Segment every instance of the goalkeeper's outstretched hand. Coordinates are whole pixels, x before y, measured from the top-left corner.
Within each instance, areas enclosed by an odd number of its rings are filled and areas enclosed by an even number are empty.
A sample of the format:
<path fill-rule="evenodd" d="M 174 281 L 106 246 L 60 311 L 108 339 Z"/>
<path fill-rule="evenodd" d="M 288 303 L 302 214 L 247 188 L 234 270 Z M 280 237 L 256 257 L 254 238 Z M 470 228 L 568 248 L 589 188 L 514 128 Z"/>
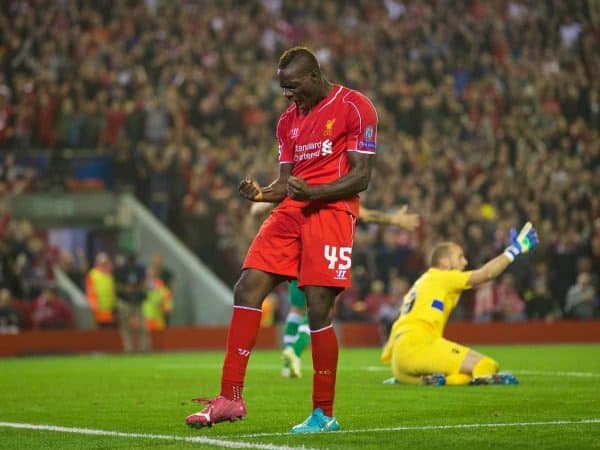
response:
<path fill-rule="evenodd" d="M 529 251 L 538 245 L 538 239 L 537 232 L 530 222 L 527 222 L 519 232 L 518 235 L 515 228 L 510 229 L 510 239 L 511 245 L 505 249 L 504 254 L 512 261 L 518 256 Z"/>

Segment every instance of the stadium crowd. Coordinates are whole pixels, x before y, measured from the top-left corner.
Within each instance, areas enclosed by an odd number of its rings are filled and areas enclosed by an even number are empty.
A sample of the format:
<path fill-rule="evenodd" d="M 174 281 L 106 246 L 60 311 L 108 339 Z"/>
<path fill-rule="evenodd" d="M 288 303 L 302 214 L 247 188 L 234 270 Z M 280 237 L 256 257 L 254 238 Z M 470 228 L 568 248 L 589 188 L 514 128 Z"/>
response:
<path fill-rule="evenodd" d="M 600 271 L 600 78 L 600 9 L 599 2 L 550 0 L 367 1 L 323 2 L 317 0 L 93 1 L 6 0 L 0 16 L 0 148 L 8 161 L 33 148 L 55 155 L 68 148 L 74 152 L 93 149 L 112 158 L 117 189 L 131 189 L 229 284 L 234 281 L 254 228 L 246 225 L 249 205 L 237 196 L 237 183 L 247 173 L 266 183 L 278 172 L 274 126 L 286 105 L 273 70 L 280 51 L 298 43 L 314 48 L 329 79 L 363 91 L 376 103 L 379 115 L 378 155 L 369 190 L 361 196 L 368 207 L 389 210 L 405 204 L 423 217 L 416 233 L 364 225 L 357 233 L 353 258 L 355 288 L 344 292 L 338 308 L 339 318 L 350 320 L 379 320 L 384 324 L 397 312 L 402 294 L 423 268 L 432 245 L 444 239 L 462 243 L 471 266 L 477 266 L 504 248 L 507 229 L 529 220 L 537 226 L 542 243 L 530 259 L 514 265 L 497 283 L 480 288 L 464 301 L 463 316 L 477 320 L 592 316 L 598 313 L 598 275 Z M 35 189 L 36 180 L 29 170 L 9 171 L 5 161 L 0 172 L 0 190 Z"/>
<path fill-rule="evenodd" d="M 59 289 L 54 268 L 58 267 L 86 294 L 95 326 L 100 327 L 119 327 L 124 337 L 125 351 L 132 351 L 129 315 L 136 315 L 137 322 L 146 330 L 162 330 L 167 326 L 172 306 L 172 292 L 175 282 L 175 276 L 164 264 L 160 255 L 155 254 L 147 266 L 137 259 L 134 253 L 117 253 L 113 260 L 104 252 L 98 253 L 91 268 L 83 249 L 74 255 L 53 245 L 46 232 L 35 228 L 29 221 L 13 219 L 0 203 L 0 333 L 16 333 L 22 330 L 67 329 L 77 327 L 75 311 L 67 296 Z M 148 350 L 148 344 L 142 350 Z"/>

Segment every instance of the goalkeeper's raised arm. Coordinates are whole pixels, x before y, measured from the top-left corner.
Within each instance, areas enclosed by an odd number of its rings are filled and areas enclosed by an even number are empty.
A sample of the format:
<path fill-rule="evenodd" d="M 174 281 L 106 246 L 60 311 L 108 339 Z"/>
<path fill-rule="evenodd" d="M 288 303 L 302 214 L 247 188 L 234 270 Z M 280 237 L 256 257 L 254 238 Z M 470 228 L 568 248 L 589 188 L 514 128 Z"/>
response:
<path fill-rule="evenodd" d="M 505 249 L 503 253 L 492 259 L 485 264 L 480 268 L 472 272 L 468 281 L 470 287 L 475 287 L 495 278 L 503 272 L 518 256 L 531 250 L 538 244 L 538 239 L 537 232 L 530 222 L 527 222 L 518 234 L 514 228 L 510 230 L 510 245 Z"/>

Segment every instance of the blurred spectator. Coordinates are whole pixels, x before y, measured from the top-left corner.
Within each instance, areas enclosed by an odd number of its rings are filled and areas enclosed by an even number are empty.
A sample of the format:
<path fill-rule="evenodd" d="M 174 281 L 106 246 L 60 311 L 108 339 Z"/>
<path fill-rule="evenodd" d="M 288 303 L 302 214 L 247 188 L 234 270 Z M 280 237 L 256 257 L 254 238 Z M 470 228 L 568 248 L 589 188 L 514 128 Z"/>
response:
<path fill-rule="evenodd" d="M 31 187 L 35 173 L 32 169 L 22 166 L 17 163 L 15 154 L 12 152 L 8 152 L 4 155 L 4 159 L 0 169 L 0 182 L 3 187 L 3 191 L 15 194 L 21 193 L 26 191 Z"/>
<path fill-rule="evenodd" d="M 166 225 L 170 215 L 170 192 L 171 182 L 174 176 L 174 156 L 176 149 L 171 146 L 161 152 L 151 145 L 146 145 L 144 154 L 148 180 L 147 189 L 148 189 L 147 196 L 149 209 Z"/>
<path fill-rule="evenodd" d="M 386 285 L 390 277 L 390 270 L 396 270 L 400 273 L 406 273 L 408 255 L 410 251 L 406 246 L 402 245 L 398 238 L 398 230 L 394 227 L 387 227 L 382 230 L 382 238 L 379 246 L 376 251 L 376 263 L 378 268 L 380 280 L 384 280 Z"/>
<path fill-rule="evenodd" d="M 385 284 L 380 280 L 375 280 L 371 283 L 370 292 L 365 299 L 365 320 L 376 322 L 377 318 L 382 305 L 387 304 L 389 300 L 389 296 L 385 290 Z"/>
<path fill-rule="evenodd" d="M 275 292 L 272 292 L 265 298 L 263 302 L 261 307 L 262 311 L 260 322 L 260 327 L 270 327 L 275 324 L 276 316 L 276 312 L 278 307 L 279 301 L 277 296 Z"/>
<path fill-rule="evenodd" d="M 592 279 L 590 273 L 584 272 L 578 275 L 576 284 L 570 287 L 567 294 L 565 309 L 566 316 L 578 319 L 590 319 L 594 318 L 598 309 L 595 286 L 592 283 Z"/>
<path fill-rule="evenodd" d="M 101 252 L 96 255 L 94 267 L 89 272 L 86 277 L 85 290 L 92 314 L 94 318 L 96 325 L 100 328 L 112 327 L 116 326 L 117 316 L 116 318 L 117 300 L 115 286 L 115 281 L 113 277 L 113 268 L 109 257 L 105 252 Z"/>
<path fill-rule="evenodd" d="M 401 277 L 395 276 L 390 282 L 390 291 L 385 301 L 380 307 L 378 313 L 377 311 L 376 319 L 379 326 L 380 341 L 383 345 L 387 341 L 393 324 L 398 317 L 403 303 L 403 299 L 410 287 L 410 285 L 406 279 Z"/>
<path fill-rule="evenodd" d="M 8 289 L 2 288 L 0 291 L 0 334 L 14 334 L 18 333 L 21 325 L 20 320 L 19 313 L 13 304 L 12 295 Z"/>
<path fill-rule="evenodd" d="M 482 284 L 475 289 L 475 295 L 473 315 L 473 321 L 478 322 L 488 322 L 492 320 L 496 309 L 494 282 L 490 281 Z"/>
<path fill-rule="evenodd" d="M 150 265 L 153 268 L 154 272 L 162 281 L 169 289 L 172 293 L 174 291 L 175 283 L 175 278 L 173 272 L 169 268 L 165 266 L 162 254 L 157 253 L 152 256 L 152 259 Z"/>
<path fill-rule="evenodd" d="M 134 350 L 134 330 L 136 335 L 137 348 L 142 352 L 146 352 L 150 350 L 150 343 L 148 331 L 144 323 L 142 305 L 147 296 L 146 273 L 145 269 L 137 260 L 137 256 L 133 253 L 129 253 L 126 258 L 123 264 L 116 267 L 114 271 L 114 277 L 118 302 L 118 313 L 119 327 L 125 352 L 129 353 Z"/>
<path fill-rule="evenodd" d="M 145 132 L 144 138 L 151 144 L 163 145 L 166 141 L 171 118 L 164 104 L 157 97 L 151 96 L 146 103 L 145 122 L 144 126 Z"/>
<path fill-rule="evenodd" d="M 217 205 L 213 198 L 209 189 L 210 183 L 210 176 L 205 172 L 207 170 L 197 165 L 192 175 L 188 191 L 184 197 L 181 212 L 181 220 L 184 238 L 186 243 L 205 263 L 214 268 L 217 264 L 217 254 L 216 247 L 217 243 L 215 215 L 216 216 Z"/>
<path fill-rule="evenodd" d="M 0 148 L 4 149 L 12 146 L 15 134 L 14 123 L 14 111 L 10 101 L 10 92 L 6 86 L 2 85 L 0 88 Z"/>
<path fill-rule="evenodd" d="M 168 319 L 173 307 L 172 293 L 168 287 L 160 277 L 154 266 L 149 266 L 146 270 L 146 290 L 147 294 L 143 304 L 143 315 L 146 329 L 155 331 L 164 330 L 168 323 Z"/>
<path fill-rule="evenodd" d="M 546 263 L 540 262 L 535 265 L 534 279 L 531 284 L 532 288 L 526 291 L 524 297 L 526 301 L 526 312 L 529 319 L 540 319 L 550 321 L 560 317 L 560 308 L 557 301 L 553 300 L 549 285 L 548 268 Z"/>
<path fill-rule="evenodd" d="M 61 250 L 59 256 L 58 265 L 61 269 L 81 290 L 85 290 L 85 283 L 86 273 L 88 266 L 87 259 L 82 249 L 76 250 L 77 256 L 76 258 L 69 250 Z"/>
<path fill-rule="evenodd" d="M 58 295 L 58 290 L 54 287 L 46 287 L 38 298 L 34 301 L 32 315 L 33 325 L 34 329 L 70 329 L 75 327 L 75 319 L 70 305 Z"/>
<path fill-rule="evenodd" d="M 366 321 L 365 309 L 366 310 L 365 304 L 359 295 L 357 288 L 354 285 L 341 292 L 337 298 L 335 314 L 337 318 L 343 321 Z"/>
<path fill-rule="evenodd" d="M 526 319 L 525 311 L 525 303 L 516 289 L 514 276 L 509 273 L 504 273 L 495 289 L 495 295 L 496 301 L 495 312 L 500 320 L 504 320 L 510 322 L 522 321 Z"/>

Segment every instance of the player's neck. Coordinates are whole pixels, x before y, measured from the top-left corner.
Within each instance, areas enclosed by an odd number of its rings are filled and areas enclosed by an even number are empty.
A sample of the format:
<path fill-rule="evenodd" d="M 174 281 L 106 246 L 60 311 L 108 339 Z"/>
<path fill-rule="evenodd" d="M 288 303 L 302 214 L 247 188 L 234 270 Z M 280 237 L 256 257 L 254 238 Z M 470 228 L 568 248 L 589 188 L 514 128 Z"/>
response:
<path fill-rule="evenodd" d="M 317 102 L 317 104 L 324 99 L 329 96 L 334 87 L 333 83 L 330 82 L 326 80 L 324 80 L 324 81 L 321 94 L 322 95 Z"/>
<path fill-rule="evenodd" d="M 329 96 L 334 86 L 330 81 L 324 80 L 320 89 L 319 90 L 318 95 L 315 96 L 315 100 L 313 105 L 304 113 L 307 114 L 312 110 L 322 101 Z"/>

